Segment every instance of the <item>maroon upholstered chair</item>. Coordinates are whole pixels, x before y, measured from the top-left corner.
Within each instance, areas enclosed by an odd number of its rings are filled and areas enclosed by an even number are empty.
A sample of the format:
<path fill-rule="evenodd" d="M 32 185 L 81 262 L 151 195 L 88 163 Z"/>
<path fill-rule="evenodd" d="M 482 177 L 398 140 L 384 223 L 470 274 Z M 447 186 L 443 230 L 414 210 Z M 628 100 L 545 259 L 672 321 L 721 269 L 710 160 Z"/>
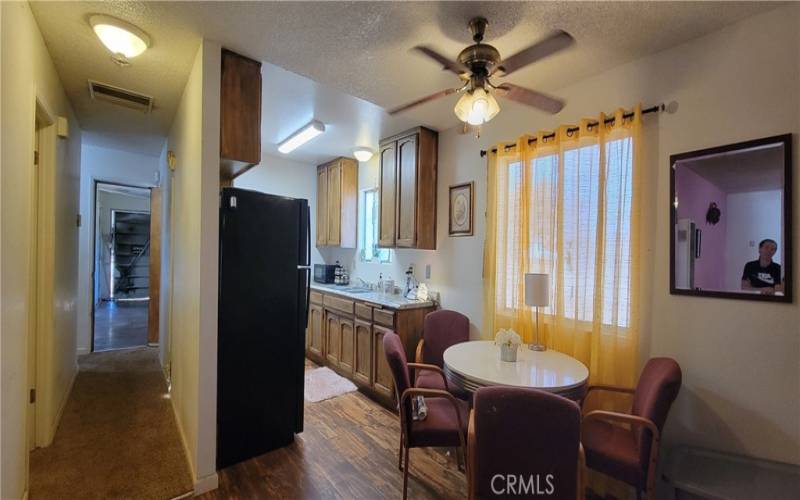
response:
<path fill-rule="evenodd" d="M 587 466 L 598 471 L 623 481 L 635 487 L 639 496 L 643 490 L 647 499 L 654 499 L 654 489 L 656 466 L 661 435 L 669 410 L 679 391 L 682 379 L 681 369 L 677 362 L 670 358 L 651 358 L 643 370 L 635 390 L 613 386 L 590 386 L 587 390 L 587 397 L 592 390 L 619 392 L 633 394 L 633 402 L 630 414 L 596 410 L 589 412 L 583 417 L 582 430 L 582 440 L 586 453 Z M 622 427 L 620 423 L 629 424 L 630 428 Z"/>
<path fill-rule="evenodd" d="M 497 386 L 477 389 L 468 429 L 468 457 L 469 499 L 512 498 L 539 496 L 550 499 L 565 499 L 572 500 L 584 498 L 584 463 L 580 440 L 581 414 L 577 403 L 560 396 L 536 389 Z"/>
<path fill-rule="evenodd" d="M 459 447 L 462 453 L 466 453 L 466 434 L 468 419 L 468 408 L 465 402 L 457 399 L 448 392 L 442 390 L 412 387 L 410 380 L 409 367 L 401 340 L 394 332 L 384 334 L 383 343 L 386 358 L 394 379 L 400 417 L 401 436 L 398 466 L 404 472 L 403 481 L 403 498 L 406 499 L 409 468 L 409 449 L 416 447 Z M 427 409 L 427 417 L 423 420 L 412 420 L 412 399 L 419 395 L 424 396 Z M 412 364 L 418 367 L 427 367 L 428 365 Z"/>
<path fill-rule="evenodd" d="M 415 387 L 448 390 L 461 399 L 467 399 L 467 393 L 453 389 L 448 388 L 447 382 L 442 371 L 444 366 L 443 355 L 444 351 L 451 346 L 469 340 L 469 319 L 464 315 L 458 312 L 449 310 L 440 310 L 429 313 L 424 320 L 423 337 L 417 345 L 416 356 L 416 362 L 436 366 L 439 370 L 422 369 L 416 371 Z"/>

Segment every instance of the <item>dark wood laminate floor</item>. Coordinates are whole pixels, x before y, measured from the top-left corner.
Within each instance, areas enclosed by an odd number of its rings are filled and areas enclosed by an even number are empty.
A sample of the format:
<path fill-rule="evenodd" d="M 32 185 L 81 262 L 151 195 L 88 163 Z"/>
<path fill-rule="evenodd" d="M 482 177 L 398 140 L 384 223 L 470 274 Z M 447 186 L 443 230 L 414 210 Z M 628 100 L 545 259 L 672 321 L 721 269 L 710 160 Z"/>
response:
<path fill-rule="evenodd" d="M 224 469 L 219 472 L 220 485 L 218 489 L 199 497 L 205 499 L 324 499 L 333 498 L 373 500 L 402 497 L 402 472 L 398 470 L 399 418 L 358 391 L 325 401 L 305 404 L 304 430 L 290 446 Z M 466 477 L 458 470 L 454 457 L 429 449 L 411 449 L 410 458 L 409 498 L 423 499 L 442 498 L 467 498 Z"/>
<path fill-rule="evenodd" d="M 147 334 L 148 304 L 145 300 L 141 302 L 119 304 L 111 302 L 103 302 L 95 308 L 94 352 L 109 350 L 143 346 L 147 345 Z"/>

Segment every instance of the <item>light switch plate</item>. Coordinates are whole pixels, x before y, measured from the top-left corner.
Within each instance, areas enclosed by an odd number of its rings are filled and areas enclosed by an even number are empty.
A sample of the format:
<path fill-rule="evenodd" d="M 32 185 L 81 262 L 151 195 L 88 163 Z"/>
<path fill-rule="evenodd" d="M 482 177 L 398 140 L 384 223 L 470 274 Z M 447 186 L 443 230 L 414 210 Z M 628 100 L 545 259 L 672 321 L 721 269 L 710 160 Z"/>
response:
<path fill-rule="evenodd" d="M 427 264 L 425 268 L 425 279 L 430 279 L 431 277 L 431 265 L 429 264 Z"/>

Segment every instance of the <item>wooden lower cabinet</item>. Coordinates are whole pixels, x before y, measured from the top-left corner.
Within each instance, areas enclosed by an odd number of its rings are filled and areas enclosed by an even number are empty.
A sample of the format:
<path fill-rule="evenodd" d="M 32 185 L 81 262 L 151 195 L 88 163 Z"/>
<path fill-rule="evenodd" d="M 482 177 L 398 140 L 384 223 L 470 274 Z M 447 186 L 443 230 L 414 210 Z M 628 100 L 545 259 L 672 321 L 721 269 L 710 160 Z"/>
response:
<path fill-rule="evenodd" d="M 307 349 L 313 360 L 318 362 L 322 362 L 324 356 L 323 351 L 323 347 L 324 315 L 322 307 L 312 304 L 309 306 L 309 316 L 307 338 Z"/>
<path fill-rule="evenodd" d="M 355 331 L 355 355 L 354 359 L 355 363 L 353 377 L 356 382 L 370 387 L 372 383 L 372 369 L 373 365 L 372 340 L 373 335 L 371 323 L 362 320 L 356 319 L 354 323 Z"/>
<path fill-rule="evenodd" d="M 374 360 L 375 359 L 373 375 L 373 387 L 376 392 L 387 398 L 394 398 L 394 387 L 392 374 L 386 358 L 383 346 L 383 339 L 385 334 L 392 330 L 376 325 L 372 327 L 374 332 L 373 339 Z"/>
<path fill-rule="evenodd" d="M 383 339 L 386 334 L 393 331 L 399 335 L 404 346 L 409 360 L 414 359 L 414 352 L 421 336 L 424 316 L 435 309 L 431 307 L 408 309 L 390 309 L 368 302 L 355 301 L 333 293 L 314 291 L 309 309 L 309 323 L 307 335 L 306 352 L 308 358 L 321 365 L 327 365 L 341 375 L 351 380 L 365 393 L 390 409 L 395 409 L 393 378 L 383 350 Z"/>
<path fill-rule="evenodd" d="M 353 372 L 355 350 L 354 327 L 354 321 L 351 319 L 340 318 L 339 321 L 341 337 L 340 346 L 339 369 L 346 375 L 352 376 Z"/>
<path fill-rule="evenodd" d="M 325 313 L 325 327 L 326 349 L 326 361 L 330 366 L 337 367 L 339 366 L 341 330 L 340 322 L 338 316 L 326 310 Z"/>

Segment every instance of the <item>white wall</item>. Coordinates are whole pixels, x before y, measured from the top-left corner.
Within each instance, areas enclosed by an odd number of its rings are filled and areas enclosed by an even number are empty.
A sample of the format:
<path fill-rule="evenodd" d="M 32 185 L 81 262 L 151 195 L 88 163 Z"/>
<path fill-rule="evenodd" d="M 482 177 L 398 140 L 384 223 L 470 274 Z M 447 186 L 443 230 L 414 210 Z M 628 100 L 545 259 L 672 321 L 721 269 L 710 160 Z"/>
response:
<path fill-rule="evenodd" d="M 761 240 L 769 238 L 776 241 L 778 250 L 773 258 L 774 262 L 782 265 L 782 271 L 784 270 L 781 250 L 783 246 L 782 223 L 783 209 L 782 190 L 735 193 L 727 194 L 727 216 L 732 223 L 728 225 L 725 247 L 725 268 L 726 290 L 739 290 L 741 286 L 741 278 L 744 266 L 748 262 L 758 259 L 758 245 Z"/>
<path fill-rule="evenodd" d="M 474 337 L 490 338 L 493 332 L 483 331 L 482 259 L 485 228 L 486 161 L 478 152 L 500 142 L 514 141 L 521 134 L 554 127 L 641 102 L 645 105 L 675 101 L 680 105 L 675 114 L 647 115 L 644 130 L 645 156 L 643 176 L 642 290 L 641 357 L 672 356 L 682 365 L 685 382 L 666 426 L 666 445 L 689 444 L 800 464 L 800 330 L 800 305 L 778 304 L 669 295 L 669 155 L 719 145 L 790 132 L 797 134 L 800 127 L 800 49 L 800 5 L 790 5 L 760 15 L 673 48 L 615 68 L 562 89 L 543 89 L 566 99 L 568 105 L 555 117 L 502 101 L 503 110 L 484 130 L 479 140 L 452 129 L 440 134 L 436 251 L 397 251 L 395 264 L 383 267 L 359 265 L 352 250 L 323 250 L 326 261 L 350 259 L 356 275 L 374 281 L 378 269 L 389 269 L 397 281 L 408 262 L 416 263 L 420 279 L 426 263 L 432 266 L 431 288 L 441 291 L 443 307 L 461 311 L 471 318 Z M 447 237 L 448 185 L 475 180 L 475 237 Z M 360 168 L 361 189 L 374 181 L 377 158 Z M 794 261 L 800 264 L 800 252 L 795 247 Z"/>
<path fill-rule="evenodd" d="M 159 169 L 159 158 L 125 151 L 83 144 L 81 150 L 80 209 L 83 221 L 80 232 L 77 320 L 78 341 L 77 346 L 79 355 L 89 352 L 91 345 L 91 302 L 93 297 L 92 272 L 94 221 L 93 216 L 95 200 L 95 181 L 103 181 L 145 187 L 155 186 L 156 173 Z"/>
<path fill-rule="evenodd" d="M 235 179 L 233 183 L 234 187 L 254 190 L 266 193 L 304 199 L 308 200 L 310 212 L 312 216 L 311 232 L 312 250 L 311 263 L 321 263 L 325 261 L 313 244 L 316 240 L 316 225 L 313 221 L 316 213 L 316 165 L 292 161 L 287 159 L 264 154 L 259 164 Z"/>
<path fill-rule="evenodd" d="M 27 373 L 30 281 L 33 178 L 34 116 L 36 98 L 54 117 L 63 116 L 69 121 L 69 139 L 55 139 L 55 170 L 40 172 L 40 177 L 46 180 L 46 192 L 49 208 L 43 215 L 50 226 L 46 240 L 57 250 L 51 262 L 53 281 L 50 334 L 39 342 L 45 347 L 41 352 L 37 410 L 42 434 L 52 436 L 76 370 L 75 347 L 76 343 L 75 322 L 78 242 L 75 222 L 78 206 L 81 132 L 28 4 L 21 2 L 3 2 L 0 6 L 0 58 L 2 62 L 1 95 L 2 179 L 2 248 L 1 281 L 2 317 L 0 343 L 2 374 L 1 378 L 0 443 L 0 495 L 3 499 L 22 498 L 27 486 L 26 416 L 29 382 Z"/>
<path fill-rule="evenodd" d="M 219 169 L 219 95 L 221 60 L 221 46 L 206 40 L 199 49 L 167 140 L 167 149 L 175 152 L 177 163 L 171 185 L 171 281 L 168 286 L 171 301 L 169 325 L 169 353 L 171 368 L 171 399 L 190 461 L 197 494 L 216 487 L 216 387 Z"/>

